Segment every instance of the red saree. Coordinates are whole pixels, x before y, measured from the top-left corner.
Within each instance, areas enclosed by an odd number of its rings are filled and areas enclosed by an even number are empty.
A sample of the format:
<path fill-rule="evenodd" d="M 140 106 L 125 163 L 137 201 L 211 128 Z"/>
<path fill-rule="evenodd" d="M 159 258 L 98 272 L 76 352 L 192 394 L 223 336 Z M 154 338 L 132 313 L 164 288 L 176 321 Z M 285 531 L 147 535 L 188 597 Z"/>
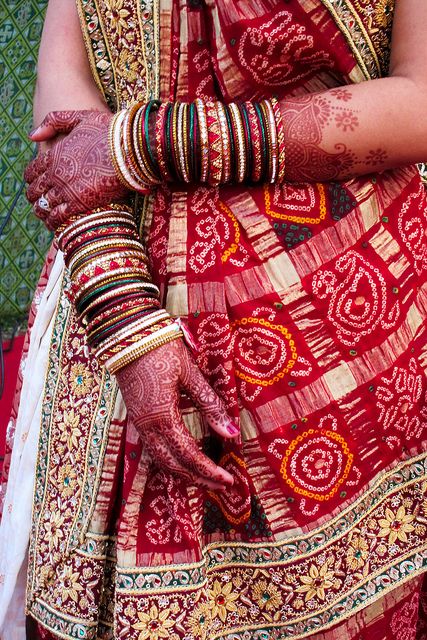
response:
<path fill-rule="evenodd" d="M 416 168 L 409 167 L 344 182 L 255 187 L 161 189 L 138 208 L 143 236 L 169 312 L 186 317 L 199 346 L 198 363 L 241 425 L 242 445 L 222 445 L 211 437 L 187 397 L 181 397 L 185 422 L 207 452 L 236 477 L 234 488 L 224 496 L 192 487 L 151 466 L 131 425 L 127 425 L 115 384 L 89 357 L 65 293 L 58 300 L 42 410 L 29 562 L 28 612 L 56 637 L 144 640 L 250 640 L 312 637 L 316 640 L 415 638 L 422 578 L 427 564 L 426 356 L 426 195 Z M 192 1 L 81 0 L 78 4 L 93 73 L 107 100 L 115 106 L 150 97 L 185 100 L 218 96 L 223 101 L 304 94 L 373 78 L 386 74 L 393 4 L 390 0 L 260 0 L 256 2 Z"/>

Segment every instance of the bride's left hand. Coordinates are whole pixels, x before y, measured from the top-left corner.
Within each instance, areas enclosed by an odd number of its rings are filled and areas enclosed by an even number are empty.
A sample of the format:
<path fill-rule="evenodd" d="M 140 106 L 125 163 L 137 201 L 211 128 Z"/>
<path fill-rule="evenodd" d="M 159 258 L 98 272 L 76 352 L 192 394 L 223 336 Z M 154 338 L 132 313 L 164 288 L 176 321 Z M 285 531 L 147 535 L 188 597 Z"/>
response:
<path fill-rule="evenodd" d="M 130 193 L 118 179 L 110 155 L 108 137 L 112 114 L 98 111 L 59 111 L 49 113 L 38 128 L 29 135 L 32 141 L 41 143 L 53 140 L 60 134 L 67 134 L 44 153 L 40 153 L 28 166 L 24 175 L 28 183 L 27 198 L 34 207 L 35 214 L 44 221 L 47 227 L 53 231 L 77 214 L 83 214 L 92 209 L 123 201 Z M 40 207 L 40 197 L 43 203 Z"/>

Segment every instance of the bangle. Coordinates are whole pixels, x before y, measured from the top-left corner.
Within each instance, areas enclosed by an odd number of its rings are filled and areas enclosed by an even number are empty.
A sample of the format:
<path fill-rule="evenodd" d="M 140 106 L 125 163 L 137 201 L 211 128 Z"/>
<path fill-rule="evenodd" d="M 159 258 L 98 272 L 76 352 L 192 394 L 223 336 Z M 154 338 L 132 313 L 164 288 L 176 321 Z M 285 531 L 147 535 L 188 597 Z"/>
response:
<path fill-rule="evenodd" d="M 276 98 L 272 98 L 271 102 L 273 109 L 276 125 L 277 130 L 278 150 L 278 175 L 277 182 L 282 183 L 285 177 L 286 161 L 285 133 L 281 107 Z"/>
<path fill-rule="evenodd" d="M 120 369 L 152 350 L 171 341 L 182 337 L 182 333 L 177 324 L 159 331 L 155 337 L 145 337 L 138 343 L 126 349 L 117 356 L 113 357 L 105 363 L 110 372 L 114 374 Z"/>
<path fill-rule="evenodd" d="M 236 182 L 241 184 L 244 180 L 246 172 L 246 155 L 244 133 L 239 109 L 235 103 L 230 103 L 229 106 L 235 135 L 236 163 L 237 163 L 236 170 Z"/>
<path fill-rule="evenodd" d="M 229 130 L 224 105 L 218 101 L 216 104 L 219 122 L 222 145 L 223 163 L 223 171 L 221 177 L 221 183 L 224 184 L 230 181 L 231 173 L 231 167 L 230 144 Z"/>
<path fill-rule="evenodd" d="M 201 165 L 200 182 L 203 183 L 207 182 L 209 167 L 209 150 L 208 131 L 205 106 L 201 99 L 196 99 L 195 102 L 197 112 L 199 129 L 201 154 Z"/>
<path fill-rule="evenodd" d="M 190 182 L 186 164 L 185 147 L 184 115 L 185 105 L 184 103 L 179 103 L 177 111 L 177 131 L 176 135 L 177 149 L 177 154 L 179 169 L 182 179 L 186 183 Z"/>
<path fill-rule="evenodd" d="M 270 101 L 265 100 L 261 103 L 267 116 L 269 141 L 270 145 L 270 168 L 269 183 L 275 183 L 278 173 L 278 158 L 277 135 L 276 124 L 273 109 Z"/>
<path fill-rule="evenodd" d="M 165 147 L 166 143 L 165 139 L 166 129 L 166 118 L 172 104 L 168 102 L 161 105 L 158 111 L 156 121 L 156 140 L 157 158 L 161 177 L 166 182 L 172 182 L 172 176 L 168 168 L 168 164 L 166 161 L 166 149 Z"/>
<path fill-rule="evenodd" d="M 215 102 L 206 102 L 206 113 L 208 132 L 209 164 L 209 168 L 207 180 L 212 187 L 220 184 L 223 171 L 223 162 L 222 143 L 218 111 Z"/>

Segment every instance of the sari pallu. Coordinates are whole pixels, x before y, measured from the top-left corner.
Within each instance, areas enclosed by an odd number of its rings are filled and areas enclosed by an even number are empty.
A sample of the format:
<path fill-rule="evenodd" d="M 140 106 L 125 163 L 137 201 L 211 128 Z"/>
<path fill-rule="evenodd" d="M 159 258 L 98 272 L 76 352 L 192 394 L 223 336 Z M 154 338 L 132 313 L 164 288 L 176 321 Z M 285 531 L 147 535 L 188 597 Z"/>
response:
<path fill-rule="evenodd" d="M 421 578 L 427 562 L 425 497 L 426 485 L 425 427 L 426 423 L 425 248 L 426 197 L 417 171 L 411 167 L 343 182 L 243 188 L 161 188 L 142 205 L 141 229 L 168 311 L 186 317 L 199 346 L 198 363 L 241 425 L 243 445 L 222 445 L 211 438 L 187 398 L 181 400 L 187 426 L 211 455 L 235 476 L 235 488 L 224 496 L 190 487 L 150 464 L 125 413 L 114 382 L 91 360 L 66 295 L 66 276 L 58 302 L 44 392 L 29 559 L 28 612 L 45 628 L 64 638 L 192 639 L 322 638 L 386 638 L 407 633 L 407 640 L 414 638 Z M 392 5 L 388 2 L 213 2 L 99 2 L 84 0 L 78 3 L 92 72 L 107 100 L 116 107 L 158 96 L 163 100 L 219 97 L 225 100 L 304 94 L 386 74 Z"/>

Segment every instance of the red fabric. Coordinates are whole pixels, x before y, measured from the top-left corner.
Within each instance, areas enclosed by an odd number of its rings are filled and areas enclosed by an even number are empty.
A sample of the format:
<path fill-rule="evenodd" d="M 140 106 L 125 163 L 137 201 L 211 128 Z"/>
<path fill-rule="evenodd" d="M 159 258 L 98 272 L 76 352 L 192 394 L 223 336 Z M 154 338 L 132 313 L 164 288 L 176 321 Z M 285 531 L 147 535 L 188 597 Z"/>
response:
<path fill-rule="evenodd" d="M 13 399 L 17 377 L 25 336 L 24 335 L 14 338 L 13 347 L 10 351 L 5 351 L 10 347 L 10 342 L 3 343 L 4 355 L 4 366 L 5 384 L 3 394 L 0 401 L 0 470 L 2 466 L 5 453 L 6 435 L 7 426 L 11 412 Z"/>

